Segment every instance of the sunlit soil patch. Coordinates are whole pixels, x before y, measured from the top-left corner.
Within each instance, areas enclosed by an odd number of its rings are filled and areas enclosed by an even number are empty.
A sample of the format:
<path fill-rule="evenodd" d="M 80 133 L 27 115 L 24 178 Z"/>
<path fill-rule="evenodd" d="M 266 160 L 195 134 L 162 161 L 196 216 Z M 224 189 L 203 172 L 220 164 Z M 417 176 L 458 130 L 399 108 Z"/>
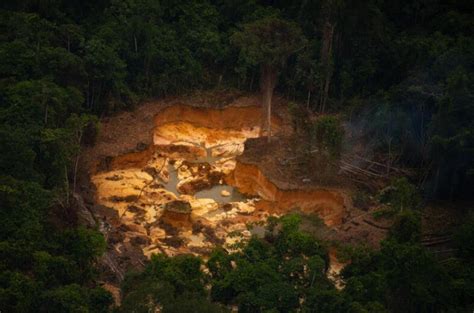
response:
<path fill-rule="evenodd" d="M 225 184 L 225 178 L 234 171 L 236 164 L 235 157 L 243 152 L 244 143 L 247 138 L 257 137 L 259 133 L 259 126 L 239 130 L 227 129 L 219 130 L 180 122 L 163 124 L 157 127 L 154 134 L 154 142 L 157 149 L 151 155 L 143 154 L 150 159 L 146 162 L 139 162 L 139 167 L 124 168 L 94 175 L 92 180 L 96 187 L 97 202 L 116 211 L 123 225 L 132 225 L 132 230 L 124 226 L 124 241 L 115 243 L 115 248 L 119 252 L 123 243 L 130 242 L 140 245 L 145 255 L 149 256 L 153 253 L 165 252 L 170 255 L 181 253 L 191 253 L 202 254 L 207 252 L 217 244 L 235 243 L 228 235 L 229 231 L 249 236 L 246 223 L 254 221 L 258 218 L 252 214 L 255 210 L 255 200 L 246 198 L 233 187 Z M 197 153 L 191 154 L 170 153 L 170 146 L 192 146 Z"/>

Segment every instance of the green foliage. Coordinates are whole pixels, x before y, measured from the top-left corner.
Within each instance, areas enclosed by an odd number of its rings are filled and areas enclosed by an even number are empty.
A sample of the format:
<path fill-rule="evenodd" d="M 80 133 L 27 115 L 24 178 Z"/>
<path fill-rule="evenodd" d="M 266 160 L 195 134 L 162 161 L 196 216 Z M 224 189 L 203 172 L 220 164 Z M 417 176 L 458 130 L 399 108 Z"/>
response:
<path fill-rule="evenodd" d="M 107 312 L 107 308 L 112 304 L 112 299 L 109 293 L 100 288 L 97 288 L 89 290 L 76 284 L 72 284 L 64 286 L 45 292 L 41 300 L 41 305 L 39 308 L 39 312 L 52 312 L 56 313 L 69 312 L 85 312 L 83 313 L 92 312 Z"/>
<path fill-rule="evenodd" d="M 16 180 L 10 177 L 1 177 L 0 200 L 2 224 L 0 231 L 0 269 L 3 273 L 0 282 L 0 306 L 11 311 L 26 312 L 56 310 L 57 312 L 86 310 L 90 304 L 87 299 L 94 290 L 82 287 L 78 283 L 90 284 L 95 278 L 95 273 L 91 266 L 97 257 L 104 251 L 105 243 L 102 235 L 93 230 L 83 229 L 69 229 L 62 232 L 47 222 L 52 195 L 50 191 L 44 189 L 37 183 Z M 107 292 L 96 289 L 96 293 L 102 292 L 101 300 L 96 305 L 99 313 L 99 305 L 106 309 L 111 303 Z"/>
<path fill-rule="evenodd" d="M 344 290 L 337 290 L 327 278 L 328 256 L 323 244 L 300 229 L 301 215 L 287 215 L 270 221 L 264 238 L 253 237 L 244 244 L 241 251 L 230 253 L 217 248 L 203 265 L 198 258 L 190 256 L 179 256 L 172 258 L 160 255 L 153 257 L 151 262 L 142 273 L 129 275 L 122 287 L 125 295 L 121 310 L 125 312 L 148 312 L 160 305 L 165 312 L 193 312 L 193 307 L 198 311 L 223 312 L 217 303 L 238 306 L 240 312 L 365 312 L 435 312 L 463 311 L 472 303 L 468 293 L 474 289 L 471 279 L 474 272 L 468 268 L 471 261 L 468 248 L 460 253 L 463 258 L 456 262 L 440 263 L 424 248 L 419 244 L 419 216 L 408 210 L 401 213 L 388 239 L 382 241 L 380 250 L 352 247 L 347 251 L 350 261 L 342 273 L 345 283 Z M 459 242 L 464 244 L 470 233 L 471 223 L 467 223 L 459 232 Z M 206 298 L 205 283 L 210 287 L 211 304 Z M 207 271 L 203 271 L 203 266 L 207 267 Z"/>
<path fill-rule="evenodd" d="M 217 313 L 221 313 L 228 312 L 228 310 L 221 306 L 217 304 L 212 303 L 204 298 L 198 297 L 194 297 L 187 294 L 183 294 L 177 298 L 172 302 L 165 306 L 162 312 L 167 313 L 189 313 L 200 312 Z"/>
<path fill-rule="evenodd" d="M 31 179 L 32 181 L 39 180 L 40 174 L 34 169 L 34 161 L 36 156 L 35 152 L 29 144 L 29 139 L 25 136 L 23 130 L 6 125 L 0 128 L 0 150 L 6 152 L 1 155 L 0 160 L 0 171 L 3 175 L 7 175 L 21 179 Z"/>
<path fill-rule="evenodd" d="M 391 185 L 380 192 L 378 196 L 380 202 L 388 204 L 395 212 L 406 210 L 414 210 L 419 208 L 421 204 L 421 198 L 416 186 L 410 183 L 407 178 L 403 177 L 393 181 Z"/>
<path fill-rule="evenodd" d="M 6 241 L 11 240 L 18 241 L 26 243 L 30 242 L 35 243 L 42 234 L 43 228 L 42 221 L 42 217 L 46 215 L 47 211 L 52 195 L 49 191 L 45 190 L 37 183 L 17 180 L 13 178 L 9 177 L 0 176 L 0 202 L 2 210 L 0 212 L 2 220 L 2 227 L 0 230 L 1 239 Z"/>
<path fill-rule="evenodd" d="M 307 295 L 308 287 L 328 288 L 331 286 L 324 275 L 327 264 L 327 258 L 325 250 L 313 237 L 299 230 L 301 219 L 298 215 L 288 215 L 274 222 L 265 239 L 252 238 L 241 252 L 229 255 L 216 251 L 207 264 L 211 270 L 213 280 L 211 295 L 214 300 L 229 303 L 237 304 L 243 312 L 265 311 L 286 312 L 292 311 L 299 307 L 298 299 Z"/>
<path fill-rule="evenodd" d="M 53 287 L 58 287 L 62 285 L 66 285 L 80 279 L 81 278 L 71 276 L 77 273 L 74 269 L 75 263 L 63 256 L 55 256 L 45 251 L 38 251 L 33 254 L 34 262 L 35 262 L 33 270 L 38 280 L 43 282 L 47 285 Z"/>
<path fill-rule="evenodd" d="M 60 238 L 57 240 L 61 243 L 60 250 L 61 251 L 72 258 L 79 266 L 85 269 L 89 269 L 91 264 L 89 264 L 95 260 L 95 258 L 100 256 L 105 252 L 106 244 L 103 236 L 96 231 L 82 227 L 78 227 L 77 229 L 71 230 L 67 230 L 59 234 Z"/>
<path fill-rule="evenodd" d="M 53 312 L 57 313 L 62 312 L 88 312 L 87 299 L 82 288 L 78 285 L 72 284 L 74 285 L 68 285 L 46 292 L 43 297 L 42 301 L 43 307 L 41 311 L 48 312 Z"/>
<path fill-rule="evenodd" d="M 474 217 L 471 212 L 471 214 L 465 222 L 464 224 L 459 227 L 455 234 L 455 243 L 458 249 L 458 254 L 463 258 L 470 261 L 470 262 L 474 262 Z"/>
<path fill-rule="evenodd" d="M 361 209 L 366 210 L 369 208 L 371 202 L 371 197 L 367 191 L 358 189 L 360 190 L 355 191 L 353 195 L 352 196 L 353 205 Z"/>
<path fill-rule="evenodd" d="M 388 239 L 383 241 L 380 251 L 373 251 L 365 249 L 356 249 L 351 252 L 351 262 L 343 271 L 343 276 L 346 281 L 345 294 L 361 304 L 378 303 L 384 305 L 391 312 L 429 312 L 433 310 L 444 312 L 458 311 L 463 313 L 472 304 L 472 300 L 465 296 L 473 290 L 474 286 L 469 282 L 474 272 L 470 270 L 472 259 L 468 251 L 472 250 L 469 239 L 472 221 L 468 221 L 460 227 L 455 237 L 459 248 L 458 254 L 462 259 L 449 259 L 439 263 L 431 253 L 419 244 L 421 226 L 419 214 L 415 211 L 408 210 L 399 214 L 390 232 Z"/>
<path fill-rule="evenodd" d="M 401 243 L 394 240 L 383 241 L 381 251 L 352 257 L 352 263 L 344 269 L 343 274 L 347 283 L 344 293 L 362 304 L 368 304 L 372 302 L 377 302 L 387 307 L 390 312 L 428 312 L 435 309 L 443 311 L 447 308 L 460 308 L 470 302 L 458 302 L 459 298 L 451 298 L 450 286 L 456 284 L 458 273 L 448 274 L 447 270 L 438 264 L 428 252 L 418 244 L 413 242 Z"/>
<path fill-rule="evenodd" d="M 291 102 L 288 105 L 288 110 L 291 117 L 292 122 L 293 130 L 296 133 L 303 133 L 307 132 L 308 127 L 307 124 L 308 124 L 307 117 L 307 112 L 304 111 L 301 106 L 300 107 L 297 103 Z"/>
<path fill-rule="evenodd" d="M 178 256 L 174 258 L 170 258 L 163 255 L 154 255 L 145 270 L 141 273 L 128 276 L 122 286 L 124 294 L 123 304 L 120 308 L 120 312 L 147 312 L 154 310 L 158 307 L 162 307 L 163 312 L 195 312 L 196 310 L 200 312 L 225 312 L 220 306 L 211 303 L 206 299 L 204 286 L 205 280 L 204 274 L 201 270 L 201 260 L 197 257 L 185 255 Z"/>
<path fill-rule="evenodd" d="M 339 120 L 335 116 L 325 116 L 320 117 L 316 120 L 312 126 L 311 131 L 311 138 L 314 143 L 320 154 L 326 154 L 333 158 L 338 158 L 341 154 L 344 132 Z"/>
<path fill-rule="evenodd" d="M 5 99 L 0 109 L 2 113 L 0 131 L 3 135 L 0 144 L 7 151 L 0 158 L 1 169 L 0 182 L 0 215 L 2 219 L 2 226 L 0 230 L 0 246 L 2 278 L 0 284 L 0 307 L 5 310 L 23 312 L 88 312 L 92 310 L 96 312 L 106 312 L 111 302 L 110 294 L 101 288 L 89 288 L 97 277 L 93 268 L 96 258 L 105 250 L 105 241 L 101 234 L 95 231 L 81 228 L 69 228 L 61 230 L 49 223 L 54 199 L 65 199 L 60 191 L 67 187 L 68 181 L 67 176 L 73 159 L 79 152 L 82 134 L 85 128 L 96 123 L 97 118 L 83 114 L 79 115 L 71 112 L 78 110 L 82 100 L 81 93 L 73 87 L 62 87 L 48 79 L 27 80 L 12 84 L 4 93 Z"/>
<path fill-rule="evenodd" d="M 211 300 L 226 305 L 235 305 L 243 312 L 291 312 L 299 309 L 310 311 L 318 306 L 302 305 L 299 299 L 312 299 L 319 303 L 324 303 L 328 294 L 345 308 L 349 305 L 328 280 L 325 275 L 328 264 L 327 253 L 323 245 L 308 234 L 300 230 L 301 217 L 297 215 L 288 215 L 273 221 L 272 226 L 267 229 L 267 237 L 260 239 L 254 237 L 244 244 L 241 251 L 230 254 L 220 249 L 216 249 L 205 264 L 201 263 L 199 258 L 188 256 L 179 256 L 172 258 L 160 255 L 155 255 L 142 273 L 129 275 L 122 286 L 125 297 L 120 310 L 126 312 L 146 312 L 160 305 L 165 312 L 209 312 L 224 312 L 223 308 L 209 302 L 206 298 L 207 292 L 203 285 L 209 283 Z M 209 271 L 202 271 L 205 265 Z"/>
<path fill-rule="evenodd" d="M 226 58 L 227 48 L 223 43 L 222 35 L 219 31 L 221 19 L 215 7 L 206 1 L 201 2 L 191 1 L 183 1 L 178 4 L 170 2 L 165 2 L 158 4 L 154 1 L 129 1 L 117 0 L 112 2 L 106 13 L 107 20 L 100 28 L 100 36 L 111 43 L 120 60 L 126 61 L 128 77 L 126 86 L 130 87 L 141 96 L 149 96 L 164 95 L 183 91 L 188 88 L 207 83 L 207 79 L 213 74 L 208 71 L 221 64 L 222 60 Z"/>
<path fill-rule="evenodd" d="M 200 271 L 201 261 L 199 258 L 185 255 L 178 257 L 172 261 L 171 259 L 162 255 L 156 255 L 152 257 L 150 265 L 145 273 L 156 279 L 164 280 L 172 284 L 178 294 L 186 291 L 199 294 L 199 293 L 203 293 L 202 284 L 201 284 L 204 278 L 202 272 Z"/>
<path fill-rule="evenodd" d="M 324 22 L 336 24 L 330 61 L 332 71 L 329 94 L 332 111 L 344 106 L 351 119 L 346 128 L 355 134 L 362 133 L 360 140 L 389 164 L 422 169 L 426 196 L 453 199 L 471 199 L 474 182 L 473 90 L 474 54 L 472 11 L 466 1 L 439 2 L 351 1 L 202 1 L 103 0 L 99 1 L 5 1 L 0 10 L 0 200 L 0 310 L 11 312 L 106 312 L 111 301 L 110 294 L 96 286 L 95 260 L 105 249 L 104 239 L 95 231 L 70 225 L 51 225 L 52 207 L 62 203 L 67 211 L 67 193 L 75 184 L 75 164 L 82 144 L 94 144 L 98 129 L 97 116 L 131 108 L 141 99 L 182 93 L 195 89 L 221 87 L 252 88 L 257 65 L 270 65 L 279 69 L 285 64 L 277 91 L 296 102 L 306 102 L 308 110 L 321 95 L 321 45 L 325 42 Z M 212 281 L 212 296 L 222 302 L 237 304 L 242 310 L 353 312 L 398 312 L 469 311 L 472 304 L 472 222 L 461 226 L 455 240 L 456 258 L 440 264 L 416 243 L 419 237 L 418 192 L 408 181 L 400 179 L 380 197 L 399 215 L 380 252 L 360 253 L 346 270 L 347 286 L 343 292 L 336 291 L 324 276 L 327 258 L 321 244 L 297 229 L 298 218 L 287 217 L 275 222 L 266 239 L 252 239 L 240 253 L 230 255 L 216 250 L 207 263 L 211 278 L 198 269 L 204 264 L 198 259 L 155 259 L 145 273 L 125 288 L 124 311 L 148 311 L 163 302 L 163 312 L 221 311 L 221 307 L 209 302 L 204 285 Z M 335 117 L 323 116 L 310 127 L 304 122 L 305 110 L 290 108 L 296 131 L 310 133 L 323 158 L 337 158 L 341 152 L 342 128 Z"/>
<path fill-rule="evenodd" d="M 33 125 L 40 125 L 44 127 L 58 127 L 67 117 L 68 112 L 74 110 L 82 104 L 82 94 L 72 87 L 66 88 L 61 87 L 54 83 L 46 80 L 32 80 L 30 81 L 23 81 L 18 83 L 7 89 L 6 94 L 7 100 L 11 106 L 4 113 L 3 120 L 10 124 Z"/>
<path fill-rule="evenodd" d="M 284 64 L 289 56 L 303 47 L 305 42 L 301 31 L 297 25 L 274 16 L 269 16 L 243 25 L 243 30 L 239 32 L 234 33 L 231 39 L 232 42 L 241 49 L 241 57 L 247 63 L 251 65 L 258 65 L 263 64 L 280 67 Z"/>
<path fill-rule="evenodd" d="M 319 56 L 321 45 L 318 39 L 314 39 L 308 43 L 303 51 L 296 56 L 296 61 L 294 70 L 295 74 L 294 79 L 289 81 L 288 83 L 295 91 L 301 84 L 307 88 L 306 104 L 308 108 L 312 107 L 313 100 L 317 99 L 317 89 L 322 83 L 322 71 Z"/>
<path fill-rule="evenodd" d="M 419 212 L 408 210 L 401 212 L 397 215 L 393 226 L 391 227 L 389 236 L 399 242 L 418 242 L 421 237 L 421 220 Z"/>
<path fill-rule="evenodd" d="M 474 144 L 474 131 L 473 117 L 474 108 L 473 104 L 474 96 L 472 89 L 474 79 L 472 72 L 468 73 L 464 67 L 459 66 L 450 73 L 446 80 L 446 95 L 440 99 L 438 105 L 438 112 L 435 114 L 431 123 L 431 129 L 432 135 L 430 141 L 431 152 L 437 168 L 436 176 L 432 188 L 443 196 L 452 198 L 458 188 L 464 191 L 465 186 L 471 186 L 474 179 L 474 170 L 473 166 L 474 154 L 472 148 Z"/>

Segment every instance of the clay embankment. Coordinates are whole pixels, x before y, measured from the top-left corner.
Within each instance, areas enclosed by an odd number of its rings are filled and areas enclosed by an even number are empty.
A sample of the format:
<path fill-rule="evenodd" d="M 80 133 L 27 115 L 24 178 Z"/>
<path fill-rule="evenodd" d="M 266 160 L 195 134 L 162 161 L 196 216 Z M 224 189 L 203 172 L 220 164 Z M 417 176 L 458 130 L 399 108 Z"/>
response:
<path fill-rule="evenodd" d="M 235 107 L 231 106 L 219 109 L 205 108 L 201 108 L 184 105 L 175 106 L 169 107 L 158 114 L 154 120 L 156 127 L 170 123 L 189 123 L 197 126 L 211 128 L 216 130 L 225 129 L 241 130 L 247 128 L 251 128 L 260 126 L 262 113 L 261 107 L 257 106 L 247 106 Z M 277 128 L 281 121 L 279 118 L 274 116 L 272 119 L 272 126 Z"/>
<path fill-rule="evenodd" d="M 305 213 L 317 213 L 328 226 L 337 225 L 341 224 L 342 220 L 346 213 L 346 206 L 349 200 L 347 196 L 341 191 L 322 188 L 294 188 L 284 189 L 266 177 L 257 165 L 241 163 L 238 159 L 234 172 L 228 177 L 228 183 L 238 188 L 242 192 L 251 195 L 258 196 L 267 202 L 260 205 L 260 207 L 269 207 L 278 212 L 284 212 L 293 209 L 298 209 Z"/>

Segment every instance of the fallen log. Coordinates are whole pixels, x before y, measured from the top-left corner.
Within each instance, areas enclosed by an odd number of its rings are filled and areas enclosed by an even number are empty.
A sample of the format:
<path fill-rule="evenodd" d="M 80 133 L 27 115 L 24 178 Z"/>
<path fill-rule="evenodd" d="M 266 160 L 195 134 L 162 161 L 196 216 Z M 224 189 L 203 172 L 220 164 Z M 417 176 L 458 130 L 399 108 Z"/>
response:
<path fill-rule="evenodd" d="M 384 175 L 380 175 L 380 174 L 368 171 L 356 166 L 341 160 L 341 163 L 347 167 L 348 167 L 356 171 L 359 171 L 368 175 L 378 177 L 384 177 Z"/>
<path fill-rule="evenodd" d="M 370 225 L 379 229 L 385 230 L 389 230 L 390 228 L 390 227 L 379 225 L 367 219 L 363 219 L 364 222 Z"/>
<path fill-rule="evenodd" d="M 422 239 L 421 244 L 424 246 L 433 246 L 441 244 L 444 244 L 452 241 L 452 239 L 450 238 L 446 238 L 444 239 L 435 240 L 427 241 L 423 241 Z"/>

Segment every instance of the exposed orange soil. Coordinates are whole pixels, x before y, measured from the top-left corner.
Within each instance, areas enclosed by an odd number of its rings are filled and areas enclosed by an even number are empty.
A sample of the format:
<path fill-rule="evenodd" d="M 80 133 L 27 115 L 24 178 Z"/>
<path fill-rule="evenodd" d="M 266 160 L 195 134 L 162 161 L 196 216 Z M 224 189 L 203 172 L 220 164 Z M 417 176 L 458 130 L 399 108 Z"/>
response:
<path fill-rule="evenodd" d="M 260 197 L 269 202 L 263 202 L 260 207 L 264 207 L 273 206 L 273 209 L 277 209 L 281 212 L 287 210 L 297 208 L 306 213 L 318 213 L 328 226 L 341 224 L 347 208 L 346 206 L 350 206 L 350 201 L 344 191 L 340 190 L 314 187 L 302 189 L 280 189 L 262 173 L 260 169 L 255 165 L 237 162 L 236 168 L 232 175 L 227 178 L 228 183 L 236 187 L 243 193 Z"/>
<path fill-rule="evenodd" d="M 273 129 L 276 135 L 270 143 L 264 138 L 258 138 L 262 113 L 258 97 L 240 97 L 226 100 L 225 105 L 209 105 L 204 101 L 196 107 L 191 106 L 192 99 L 178 98 L 146 103 L 133 112 L 127 112 L 105 120 L 96 146 L 86 150 L 82 157 L 82 168 L 80 180 L 81 192 L 93 213 L 111 227 L 109 238 L 109 253 L 118 263 L 119 269 L 126 269 L 141 263 L 145 255 L 162 252 L 172 255 L 179 253 L 191 253 L 204 254 L 217 244 L 232 243 L 227 233 L 246 230 L 246 223 L 263 221 L 270 215 L 281 215 L 297 209 L 305 213 L 317 213 L 335 234 L 334 239 L 349 242 L 368 241 L 369 233 L 376 232 L 373 242 L 377 242 L 385 231 L 373 230 L 362 221 L 368 214 L 352 207 L 348 186 L 341 183 L 339 176 L 333 185 L 322 185 L 317 179 L 317 172 L 299 167 L 297 171 L 291 164 L 295 152 L 291 147 L 291 130 L 289 118 L 284 101 L 278 98 L 274 105 Z M 162 176 L 168 170 L 161 165 L 186 164 L 187 170 L 180 166 L 178 176 L 182 187 L 193 183 L 192 167 L 185 162 L 208 157 L 221 157 L 222 165 L 215 161 L 213 170 L 220 171 L 225 177 L 225 182 L 247 195 L 260 197 L 259 202 L 235 202 L 226 207 L 211 199 L 194 199 L 192 195 L 176 194 L 167 191 L 154 175 L 158 173 Z M 186 215 L 163 211 L 167 202 L 178 199 L 191 202 L 192 214 Z M 165 223 L 179 229 L 172 231 L 159 223 Z"/>
<path fill-rule="evenodd" d="M 169 123 L 181 123 L 186 122 L 192 124 L 192 125 L 216 129 L 228 129 L 241 130 L 245 128 L 254 127 L 261 124 L 262 117 L 262 111 L 260 106 L 240 106 L 242 107 L 231 106 L 217 109 L 213 108 L 203 108 L 185 105 L 177 105 L 175 106 L 169 107 L 160 112 L 161 113 L 154 118 L 155 125 L 158 126 Z M 272 122 L 272 126 L 275 127 L 281 124 L 281 119 L 273 115 Z"/>
<path fill-rule="evenodd" d="M 221 109 L 228 106 L 237 107 L 253 106 L 260 107 L 260 97 L 256 95 L 245 96 L 238 92 L 220 91 L 218 92 L 210 92 L 194 93 L 189 96 L 171 97 L 159 100 L 151 100 L 141 104 L 137 108 L 130 112 L 125 111 L 115 116 L 105 118 L 101 120 L 100 130 L 95 146 L 85 148 L 81 155 L 80 170 L 80 181 L 83 187 L 81 192 L 87 194 L 90 187 L 88 182 L 90 174 L 104 169 L 104 165 L 107 165 L 107 160 L 126 154 L 143 150 L 153 143 L 154 130 L 156 126 L 155 121 L 155 116 L 169 107 L 194 107 L 202 109 L 210 108 Z M 275 107 L 275 112 L 278 112 L 282 100 L 276 98 L 274 103 Z"/>

